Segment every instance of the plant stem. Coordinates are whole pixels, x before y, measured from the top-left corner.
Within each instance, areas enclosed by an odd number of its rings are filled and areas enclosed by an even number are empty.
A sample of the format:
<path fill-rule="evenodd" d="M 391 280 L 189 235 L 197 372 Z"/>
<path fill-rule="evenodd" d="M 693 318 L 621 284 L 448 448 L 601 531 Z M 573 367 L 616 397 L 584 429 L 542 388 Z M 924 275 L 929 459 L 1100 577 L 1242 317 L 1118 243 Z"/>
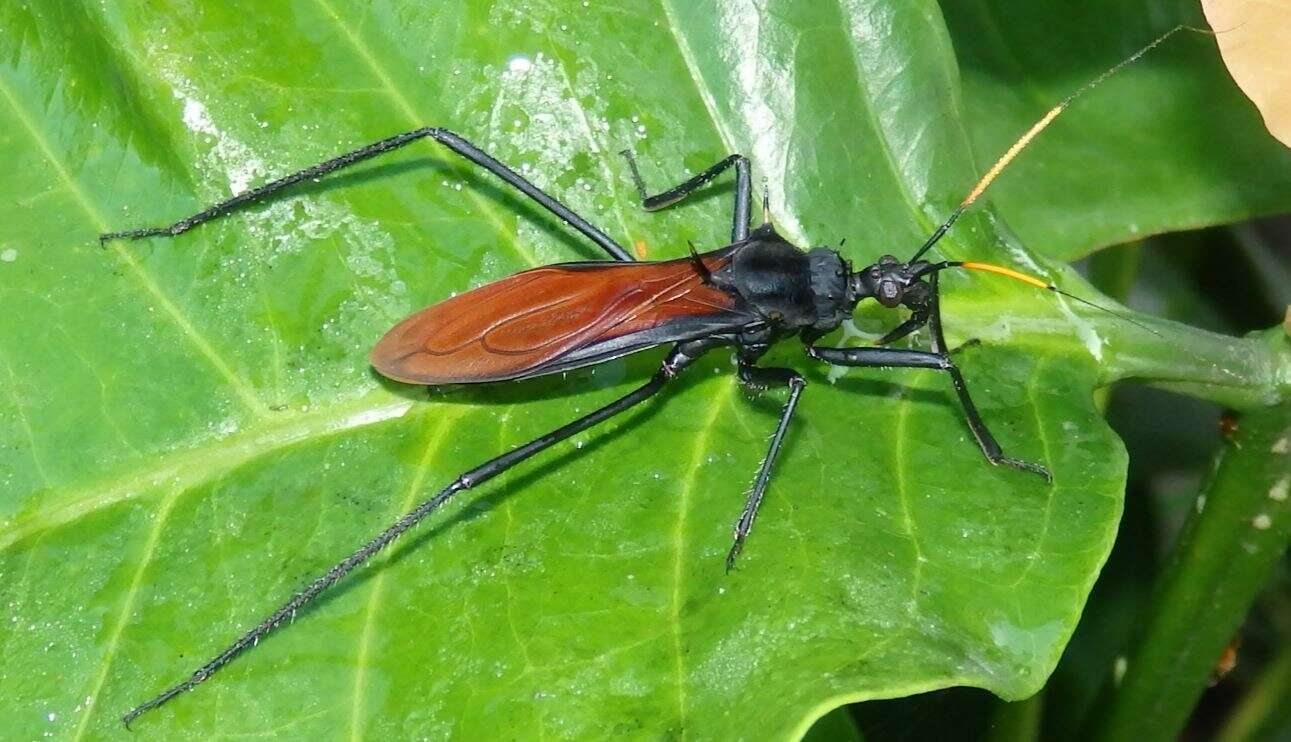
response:
<path fill-rule="evenodd" d="M 1270 734 L 1274 728 L 1291 720 L 1291 711 L 1285 700 L 1291 696 L 1291 646 L 1283 646 L 1278 653 L 1255 680 L 1227 721 L 1217 737 L 1218 742 L 1242 742 Z"/>
<path fill-rule="evenodd" d="M 1279 403 L 1291 398 L 1291 343 L 1284 328 L 1279 326 L 1238 338 L 1207 331 L 1168 321 L 1134 314 L 1149 324 L 1155 334 L 1116 317 L 1087 308 L 1068 309 L 1081 318 L 1085 334 L 1074 331 L 1070 320 L 1050 313 L 1019 313 L 1016 305 L 988 298 L 948 297 L 947 313 L 956 318 L 957 328 L 971 328 L 971 335 L 986 342 L 1040 348 L 1070 347 L 1078 344 L 1097 347 L 1101 385 L 1123 380 L 1135 380 L 1209 400 L 1238 409 L 1250 409 Z"/>
<path fill-rule="evenodd" d="M 1208 682 L 1215 663 L 1239 627 L 1253 599 L 1286 550 L 1291 530 L 1291 403 L 1251 411 L 1242 417 L 1230 445 L 1222 452 L 1213 479 L 1200 496 L 1159 582 L 1139 639 L 1116 675 L 1104 688 L 1090 720 L 1093 733 L 1084 737 L 1109 741 L 1175 739 Z"/>
<path fill-rule="evenodd" d="M 1003 703 L 999 704 L 993 716 L 991 727 L 987 735 L 987 742 L 1033 742 L 1039 738 L 1043 710 L 1044 690 L 1021 701 Z"/>
<path fill-rule="evenodd" d="M 1125 304 L 1138 274 L 1142 259 L 1142 249 L 1140 241 L 1123 245 L 1111 247 L 1094 253 L 1088 260 L 1089 282 L 1102 293 L 1120 303 Z M 1105 413 L 1111 392 L 1111 386 L 1101 386 L 1094 391 L 1095 403 L 1098 409 Z"/>

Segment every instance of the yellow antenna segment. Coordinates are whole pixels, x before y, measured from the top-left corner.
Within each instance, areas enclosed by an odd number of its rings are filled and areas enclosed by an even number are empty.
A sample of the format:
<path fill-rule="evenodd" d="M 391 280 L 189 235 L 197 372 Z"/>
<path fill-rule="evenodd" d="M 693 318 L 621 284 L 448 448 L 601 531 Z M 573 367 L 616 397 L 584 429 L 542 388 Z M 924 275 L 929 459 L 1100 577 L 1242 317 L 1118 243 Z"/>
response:
<path fill-rule="evenodd" d="M 1053 290 L 1055 286 L 1040 279 L 1020 272 L 1011 268 L 997 265 L 967 261 L 957 264 L 965 269 L 989 272 L 1012 278 L 1042 289 Z"/>
<path fill-rule="evenodd" d="M 1080 87 L 1047 112 L 1018 139 L 1009 148 L 985 173 L 946 221 L 938 227 L 908 262 L 916 261 L 941 238 L 967 208 L 978 199 L 1022 150 L 1078 97 L 1100 84 L 1126 66 L 1134 62 L 1178 32 L 1184 30 L 1205 31 L 1184 25 L 1178 25 L 1158 37 L 1131 55 Z"/>

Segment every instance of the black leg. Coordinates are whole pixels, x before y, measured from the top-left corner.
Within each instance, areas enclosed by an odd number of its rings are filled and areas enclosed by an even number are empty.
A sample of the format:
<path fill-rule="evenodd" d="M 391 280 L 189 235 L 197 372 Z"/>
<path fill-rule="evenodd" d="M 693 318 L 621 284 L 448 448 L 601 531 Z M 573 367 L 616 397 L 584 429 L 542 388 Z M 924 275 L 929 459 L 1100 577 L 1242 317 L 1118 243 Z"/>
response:
<path fill-rule="evenodd" d="M 942 354 L 947 353 L 947 346 L 944 336 L 940 312 L 939 273 L 933 271 L 928 278 L 928 283 L 930 291 L 927 297 L 927 307 L 926 311 L 931 332 L 931 347 L 934 352 Z"/>
<path fill-rule="evenodd" d="M 243 193 L 165 227 L 151 227 L 104 234 L 100 238 L 101 243 L 118 238 L 137 239 L 152 236 L 175 236 L 205 222 L 218 218 L 246 204 L 258 201 L 283 189 L 304 181 L 312 180 L 406 145 L 421 138 L 431 138 L 503 180 L 542 206 L 606 251 L 617 261 L 634 261 L 630 253 L 608 236 L 564 205 L 548 195 L 525 178 L 455 133 L 442 128 L 426 127 L 388 138 L 302 170 Z"/>
<path fill-rule="evenodd" d="M 992 463 L 1006 465 L 1041 475 L 1048 482 L 1052 482 L 1052 476 L 1048 469 L 1042 465 L 1002 455 L 1002 449 L 981 418 L 973 403 L 958 367 L 950 361 L 948 348 L 944 336 L 940 310 L 939 273 L 933 272 L 928 279 L 930 290 L 927 300 L 928 314 L 932 350 L 950 362 L 949 370 L 970 427 L 983 452 Z"/>
<path fill-rule="evenodd" d="M 790 390 L 789 396 L 782 410 L 779 421 L 754 483 L 747 497 L 746 503 L 733 531 L 734 540 L 726 559 L 726 570 L 732 569 L 747 537 L 750 533 L 768 484 L 772 467 L 781 446 L 801 394 L 806 384 L 805 379 L 797 372 L 784 368 L 761 368 L 741 363 L 738 369 L 739 380 L 747 386 L 757 389 L 764 389 L 772 385 L 788 386 Z"/>
<path fill-rule="evenodd" d="M 729 156 L 677 186 L 653 196 L 649 196 L 631 150 L 626 149 L 620 152 L 627 159 L 632 177 L 644 209 L 648 211 L 656 211 L 681 201 L 731 167 L 735 167 L 736 177 L 732 235 L 731 242 L 738 242 L 748 238 L 751 200 L 751 179 L 749 162 L 743 155 L 735 154 Z"/>
<path fill-rule="evenodd" d="M 644 385 L 617 400 L 530 442 L 517 447 L 461 475 L 431 499 L 427 500 L 319 577 L 285 604 L 185 680 L 128 712 L 122 719 L 127 726 L 137 717 L 192 689 L 289 620 L 326 590 L 439 508 L 453 496 L 487 481 L 549 447 L 597 424 L 607 420 L 650 398 L 683 369 L 716 343 L 700 340 L 677 345 L 663 362 L 659 371 Z"/>
<path fill-rule="evenodd" d="M 810 347 L 806 350 L 810 356 L 834 365 L 860 367 L 926 368 L 943 371 L 949 373 L 969 427 L 983 454 L 992 464 L 1003 465 L 1038 474 L 1051 482 L 1052 478 L 1046 467 L 1004 455 L 1000 446 L 982 419 L 969 393 L 965 382 L 958 368 L 948 356 L 939 352 L 872 347 L 856 348 L 828 348 Z"/>
<path fill-rule="evenodd" d="M 910 317 L 878 340 L 875 344 L 881 346 L 887 345 L 909 335 L 929 322 L 929 316 L 927 310 L 916 309 Z"/>

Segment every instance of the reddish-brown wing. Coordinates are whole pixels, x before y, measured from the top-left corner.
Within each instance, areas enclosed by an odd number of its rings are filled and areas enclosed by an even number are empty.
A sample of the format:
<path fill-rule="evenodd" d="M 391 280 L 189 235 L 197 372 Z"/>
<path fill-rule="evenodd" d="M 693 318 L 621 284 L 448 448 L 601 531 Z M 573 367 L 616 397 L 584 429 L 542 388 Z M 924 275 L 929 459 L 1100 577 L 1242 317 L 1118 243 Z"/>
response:
<path fill-rule="evenodd" d="M 663 343 L 705 334 L 713 327 L 743 323 L 753 318 L 738 309 L 735 297 L 706 284 L 690 257 L 666 262 L 562 264 L 525 271 L 436 304 L 408 317 L 388 332 L 374 348 L 369 359 L 378 372 L 395 380 L 420 384 L 466 383 L 505 380 L 576 368 Z M 719 252 L 700 256 L 713 272 L 727 263 L 729 253 Z"/>

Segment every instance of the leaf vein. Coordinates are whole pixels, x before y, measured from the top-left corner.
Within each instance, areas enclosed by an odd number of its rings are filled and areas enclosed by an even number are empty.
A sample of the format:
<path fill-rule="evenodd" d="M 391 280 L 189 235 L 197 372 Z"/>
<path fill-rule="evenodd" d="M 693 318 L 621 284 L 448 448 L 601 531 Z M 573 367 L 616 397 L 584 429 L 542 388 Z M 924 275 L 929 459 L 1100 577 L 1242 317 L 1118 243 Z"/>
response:
<path fill-rule="evenodd" d="M 897 162 L 897 155 L 893 150 L 888 134 L 875 113 L 877 100 L 866 80 L 865 73 L 860 63 L 854 39 L 851 33 L 849 24 L 844 24 L 845 30 L 844 35 L 852 62 L 858 95 L 865 101 L 864 114 L 870 127 L 877 135 L 878 149 L 882 155 L 898 192 L 917 224 L 930 232 L 933 224 L 919 207 Z M 841 0 L 835 0 L 840 15 L 846 18 L 848 13 Z"/>
<path fill-rule="evenodd" d="M 898 497 L 902 513 L 903 525 L 909 537 L 913 551 L 913 562 L 908 610 L 913 615 L 918 611 L 919 593 L 922 577 L 922 566 L 925 559 L 919 542 L 916 523 L 909 504 L 906 482 L 908 453 L 906 448 L 909 412 L 911 407 L 911 400 L 907 386 L 903 386 L 895 429 L 894 465 Z M 911 378 L 912 382 L 925 374 L 917 373 Z"/>
<path fill-rule="evenodd" d="M 112 243 L 112 249 L 125 264 L 139 285 L 151 296 L 180 331 L 227 382 L 239 399 L 258 417 L 263 417 L 267 412 L 250 385 L 236 373 L 178 307 L 170 299 L 128 250 L 124 249 L 118 241 Z M 0 91 L 23 127 L 87 216 L 99 234 L 111 231 L 107 221 L 92 203 L 80 185 L 72 178 L 65 165 L 39 130 L 27 111 L 22 107 L 5 79 L 0 76 Z"/>
<path fill-rule="evenodd" d="M 406 96 L 397 87 L 383 66 L 364 42 L 343 20 L 327 0 L 314 0 L 344 36 L 356 53 L 377 79 L 382 88 L 414 128 L 428 125 L 417 113 Z M 540 263 L 534 254 L 522 246 L 515 230 L 510 229 L 495 210 L 475 189 L 467 189 L 468 196 L 489 221 L 493 223 L 499 235 L 509 238 L 510 244 L 520 257 L 532 267 Z"/>
<path fill-rule="evenodd" d="M 705 82 L 694 53 L 680 30 L 670 4 L 667 0 L 659 0 L 664 13 L 669 30 L 677 45 L 688 73 L 717 133 L 728 153 L 738 152 L 733 134 L 724 126 L 717 110 L 717 105 L 711 90 Z"/>
<path fill-rule="evenodd" d="M 363 695 L 366 683 L 366 672 L 371 642 L 380 597 L 386 574 L 379 570 L 372 580 L 364 615 L 356 659 L 352 698 L 349 739 L 354 740 L 362 739 L 361 720 L 363 709 Z M 465 413 L 465 407 L 441 418 L 433 433 L 429 437 L 398 511 L 400 515 L 410 510 L 422 486 L 431 463 L 447 435 Z"/>
<path fill-rule="evenodd" d="M 1026 564 L 1016 579 L 1007 586 L 1014 589 L 1029 576 L 1038 560 L 1049 531 L 1055 495 L 1059 487 L 1055 481 L 1049 488 L 1040 532 Z M 1041 444 L 1045 465 L 1052 467 L 1050 447 L 1036 397 L 1037 381 L 1044 365 L 1044 357 L 1037 360 L 1027 386 L 1027 396 L 1036 421 L 1037 436 Z"/>
<path fill-rule="evenodd" d="M 216 440 L 179 452 L 169 451 L 157 466 L 129 473 L 109 482 L 88 484 L 63 502 L 25 516 L 0 534 L 0 553 L 35 534 L 62 526 L 105 508 L 140 495 L 141 491 L 169 482 L 191 487 L 256 458 L 309 439 L 357 428 L 403 416 L 412 406 L 411 401 L 382 393 L 376 393 L 314 413 L 291 416 L 282 422 L 245 429 L 237 434 Z"/>
<path fill-rule="evenodd" d="M 143 580 L 143 575 L 151 564 L 165 524 L 174 505 L 183 493 L 189 491 L 187 487 L 175 486 L 159 506 L 137 567 L 124 599 L 101 663 L 100 671 L 93 688 L 87 697 L 84 711 L 78 724 L 74 739 L 79 740 L 83 738 L 113 662 Z"/>
<path fill-rule="evenodd" d="M 685 727 L 687 696 L 686 691 L 686 674 L 681 625 L 682 577 L 683 572 L 685 531 L 691 496 L 719 414 L 731 395 L 734 385 L 728 376 L 723 379 L 724 386 L 714 394 L 707 417 L 696 436 L 691 463 L 682 485 L 677 510 L 677 517 L 673 535 L 674 553 L 670 608 L 670 618 L 676 680 L 678 722 L 681 728 L 681 736 L 685 738 Z"/>
<path fill-rule="evenodd" d="M 590 154 L 596 157 L 612 199 L 613 208 L 623 234 L 629 243 L 633 240 L 621 206 L 616 180 L 608 163 L 608 158 L 604 148 L 599 145 L 592 130 L 586 111 L 575 90 L 564 60 L 553 54 L 557 67 L 560 71 L 563 82 L 570 96 L 571 107 L 579 122 L 590 149 Z"/>
<path fill-rule="evenodd" d="M 0 355 L 0 363 L 3 363 L 10 380 L 8 387 L 18 419 L 28 440 L 31 451 L 31 458 L 37 473 L 45 485 L 53 485 L 45 469 L 38 451 L 37 441 L 21 397 L 18 392 L 18 378 L 5 356 Z"/>

